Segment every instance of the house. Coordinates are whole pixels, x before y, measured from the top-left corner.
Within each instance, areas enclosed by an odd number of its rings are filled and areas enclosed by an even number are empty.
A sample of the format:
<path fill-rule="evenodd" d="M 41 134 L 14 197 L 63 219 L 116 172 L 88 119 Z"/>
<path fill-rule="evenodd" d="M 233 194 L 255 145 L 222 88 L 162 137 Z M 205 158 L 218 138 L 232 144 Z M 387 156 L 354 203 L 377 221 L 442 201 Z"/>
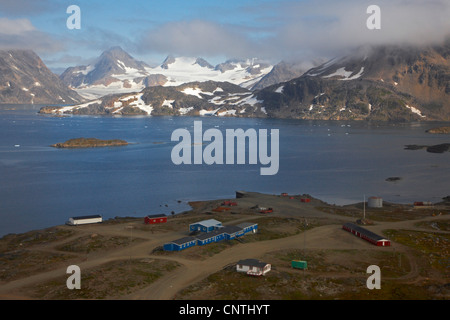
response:
<path fill-rule="evenodd" d="M 83 216 L 71 217 L 66 223 L 66 224 L 71 225 L 80 225 L 97 223 L 101 223 L 102 221 L 102 216 L 98 215 L 91 215 L 87 216 Z"/>
<path fill-rule="evenodd" d="M 245 234 L 249 232 L 251 232 L 256 233 L 258 229 L 258 225 L 257 223 L 249 222 L 244 222 L 237 225 L 236 226 L 243 229 L 244 233 Z"/>
<path fill-rule="evenodd" d="M 177 239 L 163 245 L 163 249 L 166 251 L 180 251 L 185 249 L 196 245 L 197 239 L 193 237 L 186 237 L 178 239 Z"/>
<path fill-rule="evenodd" d="M 373 244 L 377 246 L 390 246 L 390 240 L 386 239 L 385 238 L 370 231 L 353 223 L 345 223 L 342 228 L 347 231 Z"/>
<path fill-rule="evenodd" d="M 167 216 L 163 214 L 158 214 L 154 215 L 150 215 L 145 217 L 144 222 L 146 224 L 151 224 L 166 223 L 167 221 Z"/>
<path fill-rule="evenodd" d="M 189 226 L 189 231 L 192 232 L 196 231 L 207 232 L 211 232 L 218 229 L 222 227 L 222 223 L 221 222 L 214 219 L 208 219 L 210 220 L 205 220 L 191 224 Z"/>
<path fill-rule="evenodd" d="M 237 262 L 236 269 L 239 272 L 244 272 L 248 274 L 248 275 L 252 275 L 259 276 L 264 275 L 271 270 L 271 265 L 269 264 L 256 259 L 244 259 L 246 260 L 241 260 Z"/>

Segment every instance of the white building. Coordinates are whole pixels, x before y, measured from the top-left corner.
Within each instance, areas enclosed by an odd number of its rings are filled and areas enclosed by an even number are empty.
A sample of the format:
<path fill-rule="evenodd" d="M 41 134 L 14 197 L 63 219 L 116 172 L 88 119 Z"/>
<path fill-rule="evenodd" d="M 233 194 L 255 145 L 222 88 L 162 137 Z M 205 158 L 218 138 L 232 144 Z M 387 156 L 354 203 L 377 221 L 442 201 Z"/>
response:
<path fill-rule="evenodd" d="M 271 270 L 271 265 L 269 264 L 256 259 L 244 259 L 246 260 L 241 260 L 237 262 L 236 269 L 239 272 L 244 272 L 248 274 L 248 275 L 252 275 L 259 276 L 264 275 Z"/>
<path fill-rule="evenodd" d="M 85 216 L 71 217 L 67 223 L 67 224 L 72 225 L 80 225 L 97 223 L 101 223 L 102 221 L 102 216 L 98 215 L 92 215 L 88 216 Z"/>

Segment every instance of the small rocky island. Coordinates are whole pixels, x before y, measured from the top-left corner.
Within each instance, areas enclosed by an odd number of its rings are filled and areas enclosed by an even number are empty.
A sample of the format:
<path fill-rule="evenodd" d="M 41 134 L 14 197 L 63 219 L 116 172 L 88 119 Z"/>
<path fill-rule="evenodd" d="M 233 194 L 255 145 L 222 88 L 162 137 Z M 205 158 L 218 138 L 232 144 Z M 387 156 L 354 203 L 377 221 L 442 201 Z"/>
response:
<path fill-rule="evenodd" d="M 450 134 L 450 126 L 445 126 L 443 127 L 433 128 L 425 131 L 428 133 L 435 134 Z"/>
<path fill-rule="evenodd" d="M 57 148 L 86 148 L 103 147 L 122 146 L 129 145 L 127 141 L 117 139 L 109 140 L 104 140 L 93 138 L 75 138 L 62 143 L 57 143 L 50 146 Z"/>
<path fill-rule="evenodd" d="M 422 145 L 406 145 L 404 149 L 407 150 L 415 150 L 426 149 L 427 152 L 434 153 L 443 153 L 449 151 L 450 151 L 450 143 L 444 143 L 442 144 L 430 146 Z"/>

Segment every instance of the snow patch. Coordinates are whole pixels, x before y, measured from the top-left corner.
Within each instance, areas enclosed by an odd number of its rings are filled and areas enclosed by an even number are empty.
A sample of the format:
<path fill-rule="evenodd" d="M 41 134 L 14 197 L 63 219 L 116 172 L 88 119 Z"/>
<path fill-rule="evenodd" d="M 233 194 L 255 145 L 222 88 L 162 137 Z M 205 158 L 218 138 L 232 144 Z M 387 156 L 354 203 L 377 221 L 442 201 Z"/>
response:
<path fill-rule="evenodd" d="M 181 115 L 185 115 L 186 114 L 195 108 L 191 107 L 187 107 L 189 108 L 179 108 L 179 112 Z"/>
<path fill-rule="evenodd" d="M 422 115 L 420 110 L 414 107 L 411 107 L 407 105 L 404 106 L 412 111 L 410 112 L 412 112 L 418 115 L 423 118 L 427 117 L 423 115 Z"/>
<path fill-rule="evenodd" d="M 282 93 L 284 88 L 284 85 L 281 86 L 274 91 L 277 93 Z"/>
<path fill-rule="evenodd" d="M 181 91 L 182 92 L 185 94 L 196 96 L 202 99 L 202 96 L 199 94 L 212 95 L 214 94 L 209 92 L 204 92 L 199 88 L 192 88 L 188 87 Z"/>
<path fill-rule="evenodd" d="M 211 110 L 213 111 L 205 110 L 203 109 L 199 111 L 199 114 L 202 116 L 211 116 L 215 115 L 217 111 L 221 109 L 222 108 L 217 108 L 219 109 Z"/>
<path fill-rule="evenodd" d="M 133 97 L 138 99 L 136 100 L 138 101 L 133 101 L 133 102 L 129 104 L 129 106 L 136 107 L 147 113 L 150 116 L 153 110 L 153 107 L 150 105 L 145 104 L 145 103 L 142 99 L 143 93 L 133 96 Z"/>
<path fill-rule="evenodd" d="M 350 75 L 354 72 L 352 71 L 347 71 L 346 72 L 345 67 L 342 67 L 337 70 L 332 74 L 325 76 L 321 77 L 324 78 L 328 78 L 332 77 L 337 76 L 343 77 L 344 78 L 339 80 L 352 80 L 356 79 L 360 77 L 364 71 L 364 67 L 362 67 L 358 73 L 353 76 Z"/>
<path fill-rule="evenodd" d="M 233 116 L 236 114 L 236 110 L 232 109 L 233 110 L 228 110 L 221 112 L 220 112 L 216 115 L 220 116 L 234 115 Z"/>
<path fill-rule="evenodd" d="M 172 102 L 173 103 L 176 101 L 174 100 L 164 100 L 163 104 L 162 105 L 162 106 L 166 106 L 170 108 L 173 108 Z"/>
<path fill-rule="evenodd" d="M 362 67 L 358 73 L 352 76 L 345 79 L 340 79 L 343 80 L 352 80 L 357 79 L 361 76 L 364 71 L 364 67 Z"/>

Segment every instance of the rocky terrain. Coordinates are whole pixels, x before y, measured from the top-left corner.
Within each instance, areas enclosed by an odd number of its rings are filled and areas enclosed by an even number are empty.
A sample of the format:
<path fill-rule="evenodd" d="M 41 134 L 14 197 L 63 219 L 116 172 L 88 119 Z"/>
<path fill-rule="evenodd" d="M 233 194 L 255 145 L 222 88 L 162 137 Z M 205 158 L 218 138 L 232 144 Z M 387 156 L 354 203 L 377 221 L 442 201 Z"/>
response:
<path fill-rule="evenodd" d="M 310 70 L 300 77 L 284 83 L 273 85 L 258 92 L 257 96 L 271 117 L 332 120 L 385 120 L 402 121 L 425 120 L 450 120 L 450 44 L 448 40 L 444 45 L 426 48 L 394 46 L 362 47 L 355 52 L 341 58 L 337 58 Z"/>
<path fill-rule="evenodd" d="M 252 92 L 240 86 L 225 82 L 207 81 L 209 82 L 193 82 L 174 87 L 161 87 L 163 86 L 145 88 L 141 92 L 111 95 L 83 104 L 64 107 L 47 107 L 41 108 L 40 113 L 57 115 L 70 114 L 90 115 L 94 114 L 111 115 L 158 115 L 235 116 L 265 116 L 265 110 L 261 108 L 260 103 Z"/>
<path fill-rule="evenodd" d="M 39 57 L 32 50 L 0 50 L 0 103 L 7 104 L 72 104 L 82 102 L 84 99 L 74 91 L 69 89 L 58 77 L 50 71 Z"/>

